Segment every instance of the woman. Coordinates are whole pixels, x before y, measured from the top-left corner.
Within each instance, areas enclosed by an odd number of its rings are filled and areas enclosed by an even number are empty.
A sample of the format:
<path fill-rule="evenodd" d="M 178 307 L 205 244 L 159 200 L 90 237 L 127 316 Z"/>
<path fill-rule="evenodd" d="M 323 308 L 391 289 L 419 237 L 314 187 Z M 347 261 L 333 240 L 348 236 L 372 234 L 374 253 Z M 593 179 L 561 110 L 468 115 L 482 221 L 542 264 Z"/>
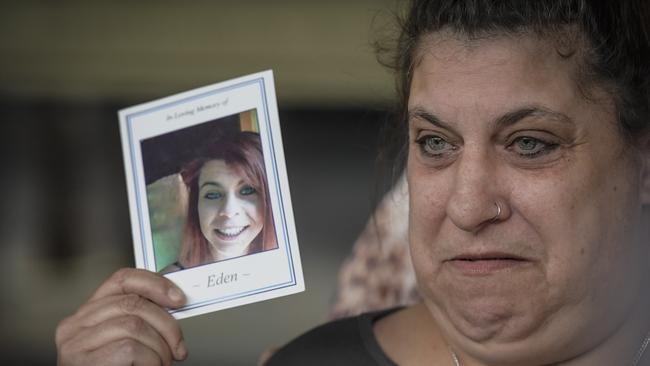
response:
<path fill-rule="evenodd" d="M 648 223 L 650 215 L 649 75 L 648 8 L 639 2 L 553 1 L 413 1 L 395 52 L 407 142 L 407 175 L 409 198 L 409 245 L 422 302 L 409 307 L 364 315 L 320 326 L 293 341 L 270 358 L 268 365 L 515 365 L 523 366 L 650 365 L 650 356 L 644 352 L 650 340 L 650 252 Z M 122 270 L 108 280 L 79 312 L 61 323 L 57 335 L 60 363 L 74 365 L 112 354 L 115 365 L 122 361 L 140 364 L 166 363 L 187 356 L 178 325 L 163 309 L 182 305 L 182 295 L 164 278 L 139 270 Z M 127 321 L 117 309 L 125 301 L 132 301 Z"/>
<path fill-rule="evenodd" d="M 187 216 L 180 253 L 179 260 L 163 269 L 161 273 L 167 273 L 187 268 L 276 248 L 277 246 L 265 174 L 262 150 L 259 135 L 252 132 L 241 132 L 235 135 L 229 135 L 211 144 L 201 152 L 202 157 L 193 160 L 182 169 L 181 175 L 188 192 L 188 203 Z"/>

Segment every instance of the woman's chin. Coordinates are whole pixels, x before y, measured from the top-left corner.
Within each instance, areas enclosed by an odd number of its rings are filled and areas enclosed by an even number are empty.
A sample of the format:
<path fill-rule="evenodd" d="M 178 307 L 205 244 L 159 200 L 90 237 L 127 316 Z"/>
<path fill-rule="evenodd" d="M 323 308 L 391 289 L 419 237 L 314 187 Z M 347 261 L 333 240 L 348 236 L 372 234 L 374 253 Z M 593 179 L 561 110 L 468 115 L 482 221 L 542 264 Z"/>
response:
<path fill-rule="evenodd" d="M 242 240 L 230 240 L 226 241 L 218 240 L 213 241 L 212 245 L 216 248 L 218 252 L 230 254 L 241 254 L 246 251 L 250 244 L 250 240 L 244 239 Z"/>

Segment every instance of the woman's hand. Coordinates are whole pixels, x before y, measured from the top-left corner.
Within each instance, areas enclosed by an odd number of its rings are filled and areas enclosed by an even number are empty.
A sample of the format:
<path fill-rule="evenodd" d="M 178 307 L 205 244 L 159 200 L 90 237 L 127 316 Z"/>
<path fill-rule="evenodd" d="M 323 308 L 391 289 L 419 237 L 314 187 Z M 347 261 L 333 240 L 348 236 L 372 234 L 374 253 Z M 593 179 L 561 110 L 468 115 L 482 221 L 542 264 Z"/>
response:
<path fill-rule="evenodd" d="M 182 292 L 168 279 L 158 274 L 144 270 L 125 268 L 116 272 L 98 288 L 94 295 L 71 316 L 61 321 L 56 330 L 56 342 L 59 366 L 78 365 L 171 365 L 172 360 L 184 360 L 187 356 L 187 352 L 178 322 L 164 308 L 177 308 L 184 304 L 185 298 Z"/>

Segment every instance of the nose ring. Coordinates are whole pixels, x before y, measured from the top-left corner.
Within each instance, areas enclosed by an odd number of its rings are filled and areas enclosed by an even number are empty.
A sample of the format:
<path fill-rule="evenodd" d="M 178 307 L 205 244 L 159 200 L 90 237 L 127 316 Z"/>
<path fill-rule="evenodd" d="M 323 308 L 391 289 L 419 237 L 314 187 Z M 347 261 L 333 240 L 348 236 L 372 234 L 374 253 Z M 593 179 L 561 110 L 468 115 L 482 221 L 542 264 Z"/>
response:
<path fill-rule="evenodd" d="M 490 220 L 490 222 L 494 222 L 498 221 L 502 211 L 500 206 L 498 202 L 494 202 L 495 206 L 496 204 L 497 211 L 496 215 Z"/>

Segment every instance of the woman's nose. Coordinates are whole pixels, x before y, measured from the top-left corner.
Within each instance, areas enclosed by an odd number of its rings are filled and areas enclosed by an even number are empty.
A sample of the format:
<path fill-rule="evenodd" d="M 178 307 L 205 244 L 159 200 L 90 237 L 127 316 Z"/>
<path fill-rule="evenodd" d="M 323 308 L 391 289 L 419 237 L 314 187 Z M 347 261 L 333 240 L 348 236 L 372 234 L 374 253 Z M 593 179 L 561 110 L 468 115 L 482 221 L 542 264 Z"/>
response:
<path fill-rule="evenodd" d="M 228 218 L 232 218 L 240 214 L 240 206 L 238 202 L 237 198 L 233 197 L 230 195 L 226 195 L 223 200 L 223 204 L 219 212 L 219 216 Z"/>
<path fill-rule="evenodd" d="M 500 180 L 498 167 L 489 155 L 484 152 L 469 152 L 461 157 L 451 169 L 455 169 L 453 176 L 452 188 L 447 205 L 447 214 L 454 225 L 464 231 L 475 233 L 479 231 L 487 225 L 497 223 L 506 219 L 510 214 L 510 208 L 507 201 L 502 194 L 504 188 Z"/>

